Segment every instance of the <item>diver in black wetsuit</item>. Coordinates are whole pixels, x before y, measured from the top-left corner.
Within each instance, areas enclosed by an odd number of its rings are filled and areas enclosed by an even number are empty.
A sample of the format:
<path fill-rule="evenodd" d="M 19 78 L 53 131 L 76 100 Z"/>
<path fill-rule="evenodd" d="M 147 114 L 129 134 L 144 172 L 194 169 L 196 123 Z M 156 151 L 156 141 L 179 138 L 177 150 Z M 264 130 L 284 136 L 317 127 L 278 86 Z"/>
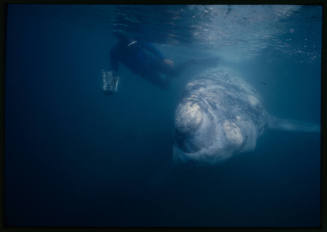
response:
<path fill-rule="evenodd" d="M 177 74 L 177 69 L 176 69 L 173 61 L 169 59 L 165 59 L 159 51 L 155 47 L 150 44 L 143 41 L 136 40 L 127 38 L 126 36 L 121 33 L 115 33 L 116 37 L 118 38 L 118 42 L 112 48 L 110 52 L 110 62 L 113 79 L 114 86 L 119 80 L 118 72 L 119 64 L 123 64 L 127 67 L 134 73 L 140 76 L 163 89 L 168 88 L 171 77 Z"/>
<path fill-rule="evenodd" d="M 114 33 L 118 40 L 118 41 L 112 48 L 110 52 L 110 58 L 111 72 L 106 73 L 110 73 L 110 77 L 107 81 L 104 75 L 104 92 L 109 95 L 117 91 L 117 88 L 119 80 L 118 72 L 119 64 L 123 64 L 127 67 L 134 73 L 140 76 L 163 89 L 169 88 L 168 87 L 172 78 L 177 76 L 188 67 L 199 65 L 210 65 L 208 66 L 216 65 L 218 60 L 217 57 L 202 59 L 191 59 L 177 66 L 172 60 L 164 58 L 160 51 L 150 44 L 144 41 L 136 40 L 129 38 L 122 33 Z"/>

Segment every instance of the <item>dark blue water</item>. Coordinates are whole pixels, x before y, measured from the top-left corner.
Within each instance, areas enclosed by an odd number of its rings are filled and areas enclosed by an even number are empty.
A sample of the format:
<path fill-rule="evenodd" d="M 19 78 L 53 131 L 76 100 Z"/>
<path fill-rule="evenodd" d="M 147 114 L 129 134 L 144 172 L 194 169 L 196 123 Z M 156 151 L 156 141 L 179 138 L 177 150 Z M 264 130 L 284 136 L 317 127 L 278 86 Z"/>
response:
<path fill-rule="evenodd" d="M 112 96 L 105 96 L 101 89 L 101 69 L 109 69 L 109 52 L 115 41 L 112 35 L 112 30 L 124 30 L 152 42 L 168 57 L 176 61 L 213 54 L 218 55 L 244 74 L 244 78 L 260 92 L 268 111 L 279 117 L 320 124 L 320 89 L 321 9 L 317 7 L 258 9 L 253 6 L 209 8 L 202 6 L 192 6 L 156 7 L 155 14 L 152 6 L 134 8 L 86 5 L 9 5 L 7 22 L 5 119 L 6 127 L 5 211 L 7 224 L 13 226 L 142 226 L 305 227 L 320 226 L 320 134 L 286 131 L 267 131 L 258 139 L 256 150 L 246 154 L 241 154 L 221 164 L 207 165 L 175 163 L 172 156 L 174 112 L 184 86 L 187 81 L 187 76 L 174 81 L 170 89 L 162 90 L 124 68 L 120 69 L 121 82 L 118 93 Z"/>

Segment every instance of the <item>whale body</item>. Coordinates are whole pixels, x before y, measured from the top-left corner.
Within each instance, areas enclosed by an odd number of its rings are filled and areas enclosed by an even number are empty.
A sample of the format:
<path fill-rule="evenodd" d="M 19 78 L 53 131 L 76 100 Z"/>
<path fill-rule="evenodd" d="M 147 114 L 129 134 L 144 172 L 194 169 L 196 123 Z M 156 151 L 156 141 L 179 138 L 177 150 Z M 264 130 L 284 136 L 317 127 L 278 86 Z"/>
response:
<path fill-rule="evenodd" d="M 206 70 L 199 75 L 187 84 L 182 98 L 179 103 L 175 112 L 174 139 L 174 145 L 173 150 L 174 158 L 180 160 L 192 160 L 213 163 L 225 160 L 231 157 L 235 154 L 252 151 L 255 149 L 258 137 L 268 128 L 288 130 L 300 130 L 310 132 L 314 132 L 319 131 L 319 126 L 308 123 L 304 123 L 296 121 L 282 120 L 270 115 L 265 109 L 261 98 L 256 90 L 237 74 L 228 68 L 220 67 Z"/>

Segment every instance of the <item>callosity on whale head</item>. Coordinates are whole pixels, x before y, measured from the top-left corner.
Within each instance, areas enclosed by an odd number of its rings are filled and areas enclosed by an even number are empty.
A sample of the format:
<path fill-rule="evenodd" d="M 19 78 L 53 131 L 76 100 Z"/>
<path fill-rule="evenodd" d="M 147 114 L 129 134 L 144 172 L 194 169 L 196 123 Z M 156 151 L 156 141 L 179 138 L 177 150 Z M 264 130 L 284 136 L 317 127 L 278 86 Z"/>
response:
<path fill-rule="evenodd" d="M 175 114 L 174 148 L 174 157 L 181 160 L 194 160 L 215 163 L 226 159 L 237 153 L 254 150 L 258 136 L 262 134 L 267 124 L 267 120 L 268 116 L 256 91 L 236 74 L 230 70 L 226 68 L 219 67 L 208 70 L 196 77 L 188 83 L 185 89 L 184 95 L 177 107 Z"/>

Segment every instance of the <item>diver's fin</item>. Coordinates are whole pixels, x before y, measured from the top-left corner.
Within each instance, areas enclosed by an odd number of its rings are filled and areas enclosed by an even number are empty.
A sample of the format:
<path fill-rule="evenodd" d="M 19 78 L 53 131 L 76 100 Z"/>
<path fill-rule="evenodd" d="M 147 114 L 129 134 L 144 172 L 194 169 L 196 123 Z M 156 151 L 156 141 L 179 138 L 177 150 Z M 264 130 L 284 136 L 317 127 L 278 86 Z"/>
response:
<path fill-rule="evenodd" d="M 269 116 L 268 124 L 269 128 L 277 130 L 295 131 L 306 132 L 320 132 L 320 125 L 312 123 L 309 123 L 301 121 L 295 120 L 281 119 L 274 116 Z"/>

